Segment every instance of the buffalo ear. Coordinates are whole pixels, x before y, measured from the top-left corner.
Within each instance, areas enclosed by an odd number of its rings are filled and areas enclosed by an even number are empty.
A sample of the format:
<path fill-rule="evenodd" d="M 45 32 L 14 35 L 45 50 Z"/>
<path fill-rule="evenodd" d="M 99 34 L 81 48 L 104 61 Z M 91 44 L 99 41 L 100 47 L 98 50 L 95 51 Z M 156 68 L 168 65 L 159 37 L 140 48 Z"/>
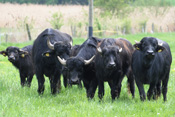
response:
<path fill-rule="evenodd" d="M 43 52 L 42 55 L 44 57 L 48 57 L 52 56 L 53 52 L 51 51 L 45 51 L 47 52 Z"/>
<path fill-rule="evenodd" d="M 140 50 L 140 44 L 139 45 L 138 43 L 133 45 L 134 47 L 135 48 L 138 50 Z"/>
<path fill-rule="evenodd" d="M 19 51 L 19 55 L 23 58 L 27 55 L 30 54 L 26 51 L 24 51 L 20 49 Z"/>
<path fill-rule="evenodd" d="M 0 55 L 1 53 L 5 58 L 7 56 L 7 52 L 5 51 L 0 51 Z"/>
<path fill-rule="evenodd" d="M 158 45 L 157 50 L 157 52 L 162 52 L 165 48 L 162 46 Z"/>

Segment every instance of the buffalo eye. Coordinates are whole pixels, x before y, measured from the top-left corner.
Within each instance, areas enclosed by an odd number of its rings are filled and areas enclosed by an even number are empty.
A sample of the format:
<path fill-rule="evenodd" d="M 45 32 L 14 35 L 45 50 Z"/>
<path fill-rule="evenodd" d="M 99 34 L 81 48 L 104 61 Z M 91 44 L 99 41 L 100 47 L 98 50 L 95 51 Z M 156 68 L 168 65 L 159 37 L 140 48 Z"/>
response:
<path fill-rule="evenodd" d="M 68 67 L 64 67 L 64 70 L 69 71 L 69 68 Z"/>
<path fill-rule="evenodd" d="M 16 51 L 15 49 L 15 53 L 18 53 L 17 49 Z"/>
<path fill-rule="evenodd" d="M 144 43 L 142 43 L 142 47 L 145 47 L 147 45 Z"/>

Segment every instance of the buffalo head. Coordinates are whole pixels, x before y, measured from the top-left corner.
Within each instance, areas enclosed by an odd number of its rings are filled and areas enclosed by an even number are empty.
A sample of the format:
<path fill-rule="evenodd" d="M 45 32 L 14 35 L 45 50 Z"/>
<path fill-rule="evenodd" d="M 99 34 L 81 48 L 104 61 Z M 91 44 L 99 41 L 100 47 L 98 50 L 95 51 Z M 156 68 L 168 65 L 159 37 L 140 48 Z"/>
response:
<path fill-rule="evenodd" d="M 139 51 L 141 51 L 146 59 L 150 59 L 150 60 L 154 58 L 155 54 L 159 53 L 157 52 L 162 52 L 164 50 L 163 43 L 161 42 L 157 42 L 159 41 L 155 38 L 151 37 L 144 37 L 140 42 L 134 41 L 137 43 L 133 45 L 135 46 L 134 47 Z"/>
<path fill-rule="evenodd" d="M 62 65 L 63 65 L 67 68 L 70 80 L 70 83 L 73 84 L 78 84 L 80 81 L 80 79 L 83 75 L 83 71 L 85 66 L 91 63 L 95 56 L 92 57 L 88 60 L 84 60 L 83 58 L 73 57 L 70 58 L 66 60 L 62 59 L 58 56 L 58 59 Z"/>
<path fill-rule="evenodd" d="M 8 56 L 8 60 L 11 62 L 15 62 L 19 60 L 20 57 L 23 58 L 27 55 L 28 55 L 28 52 L 26 51 L 24 51 L 18 48 L 19 47 L 14 47 L 13 46 L 9 47 L 5 50 L 0 52 L 0 54 L 2 54 L 4 56 Z"/>
<path fill-rule="evenodd" d="M 99 54 L 100 52 L 101 58 L 103 61 L 103 63 L 106 68 L 107 70 L 108 68 L 108 70 L 117 68 L 117 66 L 119 63 L 119 59 L 120 59 L 119 55 L 122 51 L 122 48 L 121 48 L 117 46 L 106 46 L 101 49 L 101 47 L 98 47 L 97 50 Z"/>
<path fill-rule="evenodd" d="M 42 54 L 43 57 L 50 57 L 54 55 L 59 56 L 60 56 L 64 59 L 67 59 L 69 57 L 70 49 L 71 51 L 72 41 L 68 43 L 67 41 L 61 41 L 53 42 L 53 45 L 50 41 L 50 39 L 47 39 L 47 45 L 50 50 L 47 51 Z"/>

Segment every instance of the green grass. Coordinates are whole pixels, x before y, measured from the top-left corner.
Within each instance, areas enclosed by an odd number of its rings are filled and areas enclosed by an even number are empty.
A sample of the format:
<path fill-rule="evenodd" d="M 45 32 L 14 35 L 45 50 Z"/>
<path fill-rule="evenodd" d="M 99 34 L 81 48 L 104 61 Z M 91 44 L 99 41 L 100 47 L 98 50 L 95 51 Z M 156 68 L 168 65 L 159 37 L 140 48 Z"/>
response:
<path fill-rule="evenodd" d="M 55 96 L 51 95 L 50 86 L 48 78 L 46 78 L 45 85 L 45 91 L 43 95 L 39 96 L 37 92 L 37 81 L 35 76 L 32 82 L 31 88 L 26 88 L 28 87 L 22 88 L 20 85 L 20 80 L 18 70 L 14 68 L 10 62 L 9 63 L 6 57 L 0 56 L 0 117 L 23 116 L 39 116 L 46 117 L 50 116 L 67 117 L 83 117 L 81 116 L 100 117 L 105 116 L 110 117 L 119 116 L 117 117 L 134 116 L 141 116 L 145 117 L 152 116 L 175 116 L 175 86 L 174 88 L 175 80 L 175 65 L 173 60 L 173 63 L 171 69 L 170 77 L 167 96 L 168 101 L 164 103 L 162 97 L 155 101 L 154 100 L 142 102 L 140 100 L 137 87 L 136 88 L 135 99 L 132 99 L 130 94 L 127 93 L 126 82 L 126 77 L 122 84 L 122 88 L 120 98 L 112 102 L 110 94 L 110 89 L 106 82 L 105 87 L 105 95 L 102 101 L 100 102 L 97 95 L 97 91 L 94 99 L 89 101 L 87 100 L 86 96 L 85 89 L 80 89 L 76 86 L 69 88 L 65 89 L 62 83 L 62 88 L 61 93 Z M 159 38 L 169 43 L 172 53 L 174 60 L 175 56 L 175 33 L 159 33 L 155 34 L 143 34 L 120 36 L 129 39 L 133 44 L 135 40 L 139 41 L 142 38 L 146 36 L 151 36 Z M 32 44 L 32 42 L 25 43 L 15 44 L 9 43 L 0 45 L 0 51 L 11 45 L 15 46 L 22 47 L 29 44 Z M 74 44 L 81 44 L 85 39 L 74 39 Z M 145 86 L 146 92 L 149 86 Z M 117 38 L 117 35 L 112 37 Z"/>

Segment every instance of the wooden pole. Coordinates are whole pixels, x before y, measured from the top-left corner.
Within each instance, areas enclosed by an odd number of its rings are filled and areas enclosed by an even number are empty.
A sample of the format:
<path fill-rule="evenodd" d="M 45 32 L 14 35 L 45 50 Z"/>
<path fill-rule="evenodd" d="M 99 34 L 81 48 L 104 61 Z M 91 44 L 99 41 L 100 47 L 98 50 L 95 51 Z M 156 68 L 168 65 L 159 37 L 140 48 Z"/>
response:
<path fill-rule="evenodd" d="M 93 36 L 93 0 L 89 0 L 89 29 L 88 36 L 89 38 Z"/>
<path fill-rule="evenodd" d="M 30 30 L 28 24 L 26 24 L 27 34 L 28 32 L 28 37 L 30 41 L 32 40 L 31 37 Z"/>

